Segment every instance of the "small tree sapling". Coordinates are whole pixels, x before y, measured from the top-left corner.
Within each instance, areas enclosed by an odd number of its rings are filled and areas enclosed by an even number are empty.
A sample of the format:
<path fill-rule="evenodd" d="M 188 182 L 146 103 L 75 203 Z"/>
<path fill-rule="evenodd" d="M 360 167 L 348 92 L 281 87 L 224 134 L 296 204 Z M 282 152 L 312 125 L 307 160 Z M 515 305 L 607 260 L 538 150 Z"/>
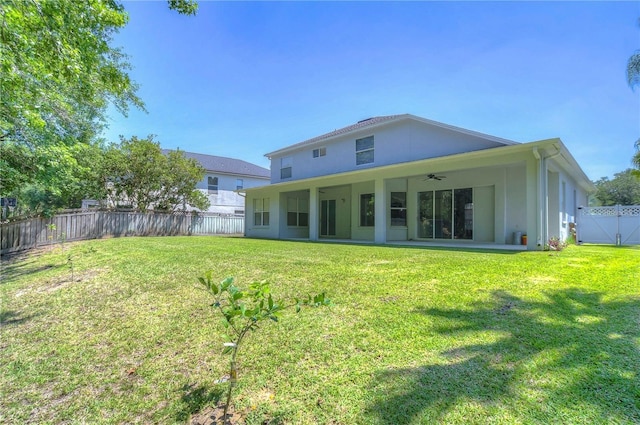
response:
<path fill-rule="evenodd" d="M 277 323 L 279 314 L 286 309 L 295 308 L 296 313 L 306 306 L 310 307 L 329 306 L 331 301 L 322 293 L 304 298 L 295 298 L 288 303 L 285 299 L 277 300 L 273 298 L 269 283 L 265 282 L 254 282 L 246 289 L 241 289 L 234 285 L 234 277 L 228 277 L 217 285 L 212 279 L 212 271 L 207 271 L 204 277 L 197 278 L 214 296 L 213 308 L 223 316 L 223 324 L 228 330 L 228 341 L 223 344 L 225 354 L 230 354 L 229 374 L 229 381 L 222 419 L 224 425 L 227 420 L 227 413 L 231 402 L 232 392 L 237 382 L 238 375 L 236 361 L 238 351 L 248 332 L 257 330 L 261 321 L 268 319 Z"/>

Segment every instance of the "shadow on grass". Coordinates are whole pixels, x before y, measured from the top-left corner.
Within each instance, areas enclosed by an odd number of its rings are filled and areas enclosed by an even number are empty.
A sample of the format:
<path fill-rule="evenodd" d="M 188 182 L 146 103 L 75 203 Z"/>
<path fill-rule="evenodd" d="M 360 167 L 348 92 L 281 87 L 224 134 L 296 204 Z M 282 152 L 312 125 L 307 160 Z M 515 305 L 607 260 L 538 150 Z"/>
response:
<path fill-rule="evenodd" d="M 487 344 L 473 344 L 442 352 L 442 361 L 413 368 L 386 370 L 377 374 L 373 383 L 373 402 L 366 411 L 375 423 L 397 424 L 445 422 L 453 407 L 465 403 L 464 407 L 452 414 L 461 415 L 459 421 L 481 421 L 493 412 L 505 418 L 525 423 L 545 423 L 564 417 L 567 423 L 640 423 L 640 361 L 638 342 L 640 335 L 640 298 L 612 301 L 603 300 L 602 294 L 575 290 L 546 292 L 546 300 L 539 302 L 526 301 L 500 291 L 494 293 L 492 303 L 478 303 L 470 309 L 417 309 L 417 313 L 431 317 L 436 324 L 435 332 L 447 339 L 479 339 L 493 330 L 499 336 Z"/>
<path fill-rule="evenodd" d="M 2 279 L 0 279 L 0 285 L 2 282 L 7 283 L 12 280 L 22 276 L 30 275 L 38 273 L 43 271 L 52 269 L 58 267 L 57 265 L 49 264 L 44 265 L 40 266 L 33 266 L 28 263 L 20 262 L 16 262 L 11 264 L 2 264 Z"/>
<path fill-rule="evenodd" d="M 215 388 L 213 389 L 202 386 L 195 387 L 187 385 L 181 387 L 185 394 L 181 397 L 182 407 L 176 414 L 176 420 L 183 423 L 190 419 L 191 416 L 201 411 L 208 406 L 215 406 L 220 400 L 224 392 L 224 390 L 220 388 Z"/>
<path fill-rule="evenodd" d="M 9 310 L 0 311 L 0 324 L 2 327 L 9 326 L 15 326 L 20 325 L 33 318 L 34 315 L 25 316 L 18 312 L 13 311 Z"/>
<path fill-rule="evenodd" d="M 285 239 L 281 241 L 298 244 L 321 245 L 334 245 L 345 246 L 368 247 L 399 249 L 411 249 L 429 251 L 451 251 L 460 252 L 483 253 L 487 253 L 511 255 L 526 253 L 526 250 L 521 250 L 501 249 L 499 246 L 494 248 L 486 247 L 474 247 L 466 246 L 462 243 L 456 244 L 451 242 L 450 246 L 440 245 L 434 245 L 427 242 L 422 243 L 418 242 L 408 242 L 404 244 L 401 242 L 397 242 L 385 244 L 378 244 L 373 242 L 343 239 L 333 239 L 328 238 L 315 241 L 296 239 Z"/>

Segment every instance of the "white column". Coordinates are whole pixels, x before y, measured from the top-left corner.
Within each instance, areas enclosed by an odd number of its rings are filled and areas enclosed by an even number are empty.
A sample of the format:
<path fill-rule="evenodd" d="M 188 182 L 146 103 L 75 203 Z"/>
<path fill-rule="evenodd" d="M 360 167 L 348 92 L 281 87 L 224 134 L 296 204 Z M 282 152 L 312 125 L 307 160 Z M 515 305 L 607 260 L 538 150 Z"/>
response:
<path fill-rule="evenodd" d="M 310 187 L 309 208 L 309 240 L 314 241 L 318 241 L 319 220 L 318 195 L 318 191 L 317 187 Z"/>
<path fill-rule="evenodd" d="M 376 178 L 375 183 L 375 243 L 381 244 L 386 243 L 387 218 L 386 209 L 387 201 L 385 180 L 382 178 Z"/>

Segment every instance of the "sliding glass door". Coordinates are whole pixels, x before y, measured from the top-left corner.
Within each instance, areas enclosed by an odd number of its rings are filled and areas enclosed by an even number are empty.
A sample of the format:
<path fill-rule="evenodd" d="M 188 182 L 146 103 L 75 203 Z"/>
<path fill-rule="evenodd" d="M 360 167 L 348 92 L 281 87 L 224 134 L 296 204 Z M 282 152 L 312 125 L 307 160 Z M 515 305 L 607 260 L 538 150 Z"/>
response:
<path fill-rule="evenodd" d="M 320 236 L 325 236 L 329 237 L 332 236 L 336 237 L 336 200 L 321 200 L 320 221 Z"/>
<path fill-rule="evenodd" d="M 429 239 L 473 239 L 473 191 L 470 187 L 462 189 L 418 192 L 418 238 Z"/>

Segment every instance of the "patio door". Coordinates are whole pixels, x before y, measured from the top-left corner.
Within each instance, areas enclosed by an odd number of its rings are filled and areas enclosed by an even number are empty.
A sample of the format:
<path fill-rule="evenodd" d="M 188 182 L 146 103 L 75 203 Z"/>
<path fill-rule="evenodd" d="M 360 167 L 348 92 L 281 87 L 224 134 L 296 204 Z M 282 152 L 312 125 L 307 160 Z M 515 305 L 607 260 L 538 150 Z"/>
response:
<path fill-rule="evenodd" d="M 336 200 L 321 200 L 320 223 L 320 236 L 329 237 L 336 237 Z"/>
<path fill-rule="evenodd" d="M 445 190 L 418 192 L 418 238 L 427 239 L 473 239 L 473 191 L 470 187 L 465 189 Z"/>

